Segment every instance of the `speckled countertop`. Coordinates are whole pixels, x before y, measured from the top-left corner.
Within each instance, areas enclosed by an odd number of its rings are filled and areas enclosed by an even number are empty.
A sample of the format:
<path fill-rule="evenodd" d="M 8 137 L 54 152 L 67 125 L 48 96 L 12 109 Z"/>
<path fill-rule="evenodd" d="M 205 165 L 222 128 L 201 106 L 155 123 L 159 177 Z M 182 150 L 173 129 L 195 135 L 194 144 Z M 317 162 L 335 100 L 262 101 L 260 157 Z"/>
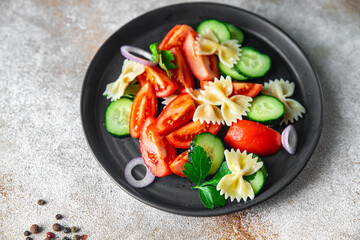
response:
<path fill-rule="evenodd" d="M 263 16 L 289 33 L 301 46 L 318 72 L 324 95 L 324 120 L 322 136 L 316 150 L 302 173 L 287 187 L 273 198 L 247 210 L 219 217 L 197 218 L 174 215 L 150 207 L 134 199 L 119 188 L 100 167 L 86 143 L 81 124 L 79 106 L 82 83 L 87 67 L 97 50 L 108 37 L 125 23 L 147 11 L 179 1 L 162 0 L 132 1 L 76 1 L 48 0 L 18 1 L 2 0 L 0 4 L 0 223 L 0 239 L 25 239 L 23 232 L 36 222 L 45 230 L 33 239 L 42 239 L 55 221 L 55 213 L 64 214 L 63 225 L 76 225 L 91 239 L 324 239 L 360 239 L 360 120 L 360 2 L 356 0 L 327 1 L 323 0 L 290 1 L 270 0 L 242 1 L 228 0 L 223 3 L 243 8 Z M 37 206 L 37 199 L 46 199 L 47 205 Z"/>

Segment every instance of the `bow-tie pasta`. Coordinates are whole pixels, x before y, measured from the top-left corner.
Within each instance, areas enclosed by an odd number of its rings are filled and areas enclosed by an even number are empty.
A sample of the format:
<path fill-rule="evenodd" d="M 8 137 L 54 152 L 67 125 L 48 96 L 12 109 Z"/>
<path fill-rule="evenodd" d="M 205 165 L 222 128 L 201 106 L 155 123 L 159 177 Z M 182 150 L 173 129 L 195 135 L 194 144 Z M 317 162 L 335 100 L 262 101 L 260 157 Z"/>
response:
<path fill-rule="evenodd" d="M 173 94 L 171 95 L 166 97 L 162 97 L 163 99 L 163 101 L 161 103 L 165 106 L 167 105 L 173 100 L 177 97 L 179 96 L 177 94 Z"/>
<path fill-rule="evenodd" d="M 218 55 L 220 61 L 228 67 L 232 68 L 235 63 L 240 59 L 241 54 L 241 50 L 240 45 L 237 40 L 233 39 L 229 40 L 219 43 L 219 41 L 211 29 L 207 29 L 207 30 L 204 34 L 200 34 L 196 39 L 196 47 L 198 55 L 211 55 L 215 54 Z"/>
<path fill-rule="evenodd" d="M 115 101 L 120 98 L 124 94 L 125 90 L 129 84 L 131 82 L 139 75 L 143 73 L 145 69 L 143 65 L 133 61 L 126 59 L 125 59 L 122 67 L 122 71 L 119 77 L 116 81 L 111 83 L 106 86 L 106 89 L 103 94 L 105 96 L 109 99 L 111 98 L 111 101 Z"/>
<path fill-rule="evenodd" d="M 288 98 L 293 95 L 295 88 L 295 84 L 291 83 L 287 80 L 279 79 L 281 80 L 275 79 L 276 80 L 271 80 L 267 83 L 265 83 L 261 91 L 264 95 L 268 95 L 273 96 L 280 100 L 284 104 L 285 108 L 285 115 L 283 120 L 280 125 L 283 123 L 288 124 L 289 120 L 292 123 L 300 118 L 302 118 L 306 111 L 306 110 L 298 101 Z"/>
<path fill-rule="evenodd" d="M 254 197 L 254 192 L 249 182 L 243 179 L 243 176 L 248 176 L 253 174 L 259 170 L 263 166 L 263 162 L 257 162 L 258 158 L 253 156 L 253 154 L 248 155 L 246 151 L 242 152 L 239 150 L 235 151 L 232 148 L 231 151 L 226 150 L 224 151 L 226 162 L 231 173 L 222 177 L 217 186 L 217 190 L 220 190 L 221 195 L 225 194 L 225 198 L 226 200 L 229 196 L 232 202 L 235 198 L 239 203 L 242 198 L 246 202 L 248 198 L 253 199 Z"/>
<path fill-rule="evenodd" d="M 238 119 L 242 120 L 242 116 L 246 116 L 248 111 L 251 104 L 252 98 L 247 96 L 241 95 L 235 95 L 230 98 L 228 97 L 232 92 L 232 83 L 230 75 L 225 78 L 221 75 L 220 79 L 215 78 L 215 80 L 205 87 L 205 90 L 188 90 L 189 93 L 193 98 L 199 105 L 196 110 L 193 117 L 193 121 L 208 122 L 216 123 L 225 122 L 229 127 L 234 121 L 235 123 Z M 215 106 L 220 106 L 220 111 L 219 108 Z"/>

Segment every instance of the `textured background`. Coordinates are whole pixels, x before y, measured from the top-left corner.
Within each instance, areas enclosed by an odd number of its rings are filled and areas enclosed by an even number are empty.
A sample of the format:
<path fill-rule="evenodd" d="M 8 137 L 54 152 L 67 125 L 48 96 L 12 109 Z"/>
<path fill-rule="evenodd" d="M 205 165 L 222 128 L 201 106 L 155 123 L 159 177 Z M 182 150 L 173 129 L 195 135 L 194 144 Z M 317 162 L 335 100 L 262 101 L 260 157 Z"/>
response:
<path fill-rule="evenodd" d="M 79 107 L 82 82 L 88 65 L 99 47 L 111 34 L 128 21 L 150 10 L 180 1 L 161 0 L 135 1 L 35 1 L 19 1 L 1 0 L 0 5 L 0 227 L 0 239 L 24 239 L 23 232 L 36 222 L 45 230 L 33 239 L 42 239 L 55 221 L 54 214 L 61 213 L 66 217 L 60 223 L 79 226 L 90 239 L 304 239 L 360 239 L 360 163 L 359 158 L 360 126 L 359 121 L 360 111 L 360 2 L 356 0 L 327 1 L 323 0 L 289 1 L 272 0 L 242 1 L 229 0 L 223 2 L 257 13 L 279 26 L 292 36 L 304 50 L 318 72 L 324 95 L 324 125 L 321 139 L 315 152 L 302 173 L 286 188 L 270 200 L 244 211 L 219 217 L 199 218 L 178 216 L 154 209 L 130 197 L 117 186 L 100 167 L 88 146 L 82 130 Z M 47 205 L 39 207 L 36 203 L 39 198 L 47 200 Z"/>

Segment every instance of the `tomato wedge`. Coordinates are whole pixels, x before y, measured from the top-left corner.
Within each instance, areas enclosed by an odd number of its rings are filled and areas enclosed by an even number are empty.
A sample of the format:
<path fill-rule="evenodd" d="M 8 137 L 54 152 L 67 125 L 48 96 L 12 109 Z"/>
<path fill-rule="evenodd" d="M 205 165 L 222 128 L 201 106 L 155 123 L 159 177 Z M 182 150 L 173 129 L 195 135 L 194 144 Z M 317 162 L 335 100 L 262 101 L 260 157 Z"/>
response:
<path fill-rule="evenodd" d="M 156 131 L 155 124 L 155 118 L 149 117 L 145 122 L 143 128 L 142 126 L 139 142 L 141 155 L 144 160 L 144 163 L 155 176 L 160 177 L 166 176 L 171 174 L 172 172 L 169 166 L 169 162 L 174 160 L 177 156 L 176 149 L 168 143 L 167 139 Z"/>
<path fill-rule="evenodd" d="M 176 130 L 166 136 L 170 144 L 177 148 L 188 148 L 190 147 L 190 143 L 191 141 L 197 134 L 205 132 L 209 132 L 215 135 L 216 135 L 221 128 L 221 124 L 205 123 L 207 122 L 200 123 L 200 121 L 195 121 L 197 122 L 191 122 Z"/>
<path fill-rule="evenodd" d="M 155 93 L 154 87 L 149 83 L 144 84 L 136 95 L 133 102 L 131 109 L 129 127 L 130 135 L 134 138 L 139 138 L 140 134 L 141 128 L 145 121 L 149 117 L 156 117 L 157 109 L 157 99 Z"/>
<path fill-rule="evenodd" d="M 195 104 L 190 95 L 186 93 L 178 96 L 167 105 L 163 110 L 156 120 L 156 128 L 159 133 L 165 135 L 182 126 L 191 120 L 196 109 Z"/>
<path fill-rule="evenodd" d="M 183 54 L 180 48 L 179 47 L 175 47 L 170 50 L 174 56 L 175 60 L 174 59 L 174 64 L 178 66 L 177 68 L 169 70 L 170 73 L 173 79 L 177 82 L 178 86 L 178 87 L 174 93 L 179 94 L 186 93 L 186 88 L 194 88 L 194 78 L 191 72 L 190 71 Z"/>
<path fill-rule="evenodd" d="M 231 95 L 243 95 L 248 96 L 253 98 L 259 94 L 261 90 L 263 85 L 261 84 L 251 83 L 233 82 L 233 91 Z"/>
<path fill-rule="evenodd" d="M 154 86 L 156 94 L 156 97 L 165 97 L 170 95 L 174 93 L 177 88 L 177 84 L 174 80 L 170 79 L 164 71 L 158 67 L 157 66 L 153 67 L 145 66 L 145 72 L 138 76 L 137 79 L 140 85 L 141 86 L 142 86 L 147 82 L 149 82 Z"/>
<path fill-rule="evenodd" d="M 218 61 L 216 55 L 198 55 L 196 52 L 196 44 L 195 39 L 198 34 L 194 31 L 189 31 L 184 39 L 183 48 L 184 55 L 190 69 L 190 70 L 197 79 L 201 81 L 207 81 L 214 80 L 214 78 L 220 76 L 220 72 L 218 66 Z"/>
<path fill-rule="evenodd" d="M 232 124 L 227 133 L 224 139 L 231 147 L 235 149 L 239 149 L 242 151 L 246 150 L 249 153 L 254 153 L 261 156 L 265 156 L 274 154 L 280 150 L 281 146 L 281 135 L 276 131 L 262 124 L 256 122 L 245 120 L 238 120 L 237 122 Z"/>
<path fill-rule="evenodd" d="M 192 30 L 193 31 L 192 27 L 191 27 L 187 25 L 175 25 L 166 35 L 160 44 L 159 47 L 160 50 L 168 50 L 172 48 L 173 47 L 181 47 L 183 43 L 184 39 L 188 32 Z"/>
<path fill-rule="evenodd" d="M 261 90 L 263 85 L 262 84 L 252 83 L 233 82 L 232 84 L 233 86 L 233 91 L 231 95 L 229 96 L 238 95 L 243 95 L 248 96 L 253 98 L 259 94 Z M 200 85 L 203 90 L 205 89 L 205 86 L 210 85 L 208 84 L 212 81 L 200 81 Z"/>
<path fill-rule="evenodd" d="M 179 155 L 171 162 L 170 162 L 169 166 L 173 173 L 180 176 L 185 177 L 186 177 L 183 173 L 184 168 L 184 164 L 188 161 L 188 150 Z"/>

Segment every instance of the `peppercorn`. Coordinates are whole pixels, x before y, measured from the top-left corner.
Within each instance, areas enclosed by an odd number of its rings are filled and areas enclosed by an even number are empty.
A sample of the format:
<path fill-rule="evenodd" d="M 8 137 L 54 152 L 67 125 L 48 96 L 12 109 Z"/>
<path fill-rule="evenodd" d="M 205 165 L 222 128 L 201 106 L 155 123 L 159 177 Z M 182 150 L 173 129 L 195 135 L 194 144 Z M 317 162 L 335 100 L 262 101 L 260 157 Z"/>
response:
<path fill-rule="evenodd" d="M 71 231 L 72 230 L 68 227 L 65 227 L 64 229 L 64 233 L 70 233 Z"/>
<path fill-rule="evenodd" d="M 48 238 L 48 237 L 43 240 L 52 240 L 52 238 Z"/>
<path fill-rule="evenodd" d="M 60 224 L 56 223 L 55 224 L 54 223 L 52 227 L 53 229 L 53 230 L 57 232 L 61 231 L 62 228 Z"/>
<path fill-rule="evenodd" d="M 32 240 L 32 238 L 28 237 L 24 240 Z"/>
<path fill-rule="evenodd" d="M 39 204 L 37 205 L 44 205 L 46 202 L 44 200 L 40 199 L 40 201 L 39 199 L 37 203 Z"/>
<path fill-rule="evenodd" d="M 60 220 L 64 217 L 60 214 L 57 214 L 55 217 L 56 220 Z"/>
<path fill-rule="evenodd" d="M 74 235 L 73 238 L 75 240 L 80 240 L 80 236 L 78 235 Z"/>
<path fill-rule="evenodd" d="M 71 229 L 72 232 L 75 233 L 79 231 L 79 228 L 75 227 L 74 225 Z"/>
<path fill-rule="evenodd" d="M 46 237 L 51 239 L 55 237 L 54 233 L 50 232 L 47 232 L 46 235 Z"/>
<path fill-rule="evenodd" d="M 40 230 L 39 226 L 36 224 L 32 225 L 30 228 L 30 232 L 34 234 L 36 234 L 40 232 Z"/>
<path fill-rule="evenodd" d="M 70 240 L 70 238 L 66 237 L 64 237 L 63 240 Z"/>
<path fill-rule="evenodd" d="M 26 232 L 25 230 L 24 235 L 27 236 L 31 235 L 31 232 L 27 231 Z"/>

